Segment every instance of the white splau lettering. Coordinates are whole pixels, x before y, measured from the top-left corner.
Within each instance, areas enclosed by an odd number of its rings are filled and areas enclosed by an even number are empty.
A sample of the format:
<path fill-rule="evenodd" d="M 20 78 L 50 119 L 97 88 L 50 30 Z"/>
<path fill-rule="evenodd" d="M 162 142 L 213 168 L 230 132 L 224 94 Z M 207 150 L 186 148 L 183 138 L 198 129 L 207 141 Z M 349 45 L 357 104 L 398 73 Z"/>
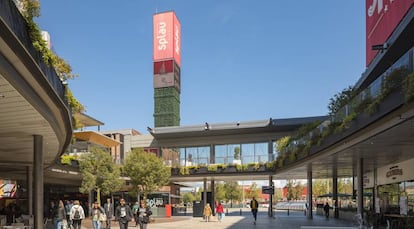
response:
<path fill-rule="evenodd" d="M 158 50 L 166 50 L 168 42 L 168 40 L 166 38 L 167 34 L 166 23 L 164 22 L 160 22 L 158 25 L 157 37 L 158 43 Z"/>

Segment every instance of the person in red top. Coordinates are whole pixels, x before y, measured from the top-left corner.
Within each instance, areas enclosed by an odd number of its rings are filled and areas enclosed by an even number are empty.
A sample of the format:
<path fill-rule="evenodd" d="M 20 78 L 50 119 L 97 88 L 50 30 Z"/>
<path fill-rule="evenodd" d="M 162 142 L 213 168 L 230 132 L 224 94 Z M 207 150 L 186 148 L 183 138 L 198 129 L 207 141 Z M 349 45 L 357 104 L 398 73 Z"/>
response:
<path fill-rule="evenodd" d="M 216 207 L 216 211 L 218 215 L 218 221 L 221 222 L 222 216 L 224 212 L 224 209 L 222 204 L 220 203 L 222 202 L 219 202 Z"/>

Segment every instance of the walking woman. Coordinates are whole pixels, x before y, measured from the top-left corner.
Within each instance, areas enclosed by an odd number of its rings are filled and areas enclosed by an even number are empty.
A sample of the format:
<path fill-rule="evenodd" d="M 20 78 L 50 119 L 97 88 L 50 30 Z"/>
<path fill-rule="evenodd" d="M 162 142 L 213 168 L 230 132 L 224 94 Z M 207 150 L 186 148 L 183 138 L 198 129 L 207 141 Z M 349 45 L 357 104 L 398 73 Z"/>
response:
<path fill-rule="evenodd" d="M 63 221 L 66 220 L 66 214 L 64 204 L 62 200 L 59 200 L 57 209 L 56 210 L 55 217 L 55 221 L 56 229 L 60 229 L 63 228 Z"/>
<path fill-rule="evenodd" d="M 140 207 L 138 208 L 137 213 L 139 221 L 140 229 L 147 229 L 147 225 L 150 221 L 150 216 L 152 215 L 152 211 L 147 207 L 145 201 L 141 201 L 140 203 Z"/>
<path fill-rule="evenodd" d="M 91 212 L 93 227 L 95 229 L 101 229 L 102 217 L 104 215 L 105 215 L 104 209 L 101 207 L 100 207 L 98 202 L 95 202 L 93 205 L 92 211 Z M 105 216 L 105 220 L 106 222 L 106 218 Z"/>
<path fill-rule="evenodd" d="M 209 203 L 206 203 L 206 206 L 204 208 L 203 214 L 205 218 L 205 221 L 208 222 L 210 221 L 210 218 L 212 214 L 212 210 Z"/>
<path fill-rule="evenodd" d="M 218 221 L 221 222 L 224 211 L 224 208 L 221 202 L 218 202 L 218 205 L 216 207 L 216 211 L 218 215 Z"/>

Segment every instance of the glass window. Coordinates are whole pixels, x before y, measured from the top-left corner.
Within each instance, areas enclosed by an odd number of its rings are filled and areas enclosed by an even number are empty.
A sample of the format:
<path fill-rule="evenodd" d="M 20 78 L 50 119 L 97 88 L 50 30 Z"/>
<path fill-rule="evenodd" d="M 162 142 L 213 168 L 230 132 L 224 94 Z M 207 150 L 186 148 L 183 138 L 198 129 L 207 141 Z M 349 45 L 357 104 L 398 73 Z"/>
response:
<path fill-rule="evenodd" d="M 268 149 L 268 144 L 266 143 L 256 143 L 255 146 L 255 151 L 256 161 L 254 162 L 267 162 L 269 160 Z"/>
<path fill-rule="evenodd" d="M 255 144 L 242 144 L 242 149 L 241 147 L 242 153 L 241 151 L 242 158 L 242 162 L 243 164 L 247 164 L 250 163 L 255 162 Z"/>
<path fill-rule="evenodd" d="M 225 145 L 216 145 L 215 148 L 215 163 L 218 164 L 227 164 L 229 163 L 227 157 L 227 146 Z"/>

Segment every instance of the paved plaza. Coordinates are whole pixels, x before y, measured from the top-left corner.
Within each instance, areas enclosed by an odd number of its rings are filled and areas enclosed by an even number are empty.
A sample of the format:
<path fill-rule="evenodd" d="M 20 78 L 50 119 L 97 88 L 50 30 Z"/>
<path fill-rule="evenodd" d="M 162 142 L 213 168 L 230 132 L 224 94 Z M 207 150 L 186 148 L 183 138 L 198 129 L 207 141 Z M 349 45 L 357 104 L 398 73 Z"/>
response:
<path fill-rule="evenodd" d="M 299 229 L 303 226 L 322 226 L 345 227 L 351 227 L 353 222 L 330 218 L 326 218 L 315 214 L 313 219 L 309 220 L 304 216 L 303 212 L 290 212 L 289 216 L 286 212 L 276 212 L 274 218 L 269 217 L 266 212 L 259 212 L 257 223 L 253 224 L 253 218 L 250 212 L 244 211 L 241 216 L 238 212 L 232 212 L 229 216 L 225 216 L 221 222 L 216 221 L 218 220 L 214 216 L 210 222 L 205 222 L 201 217 L 183 216 L 174 216 L 170 218 L 155 218 L 155 222 L 148 225 L 148 229 L 164 229 L 168 228 L 191 229 L 216 229 L 220 228 L 233 229 L 256 228 L 259 229 L 270 228 L 293 229 Z M 87 219 L 82 224 L 83 228 L 92 228 L 91 221 Z M 115 221 L 111 229 L 118 229 L 119 227 Z M 135 228 L 135 223 L 131 222 L 129 226 L 131 228 Z"/>

